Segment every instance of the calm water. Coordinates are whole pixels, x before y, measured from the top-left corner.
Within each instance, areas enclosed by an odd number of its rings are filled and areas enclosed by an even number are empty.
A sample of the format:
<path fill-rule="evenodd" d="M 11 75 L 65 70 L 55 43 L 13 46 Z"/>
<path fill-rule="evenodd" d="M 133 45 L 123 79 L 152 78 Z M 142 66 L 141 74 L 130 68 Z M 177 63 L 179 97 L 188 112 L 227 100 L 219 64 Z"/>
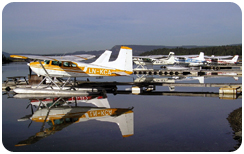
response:
<path fill-rule="evenodd" d="M 242 106 L 242 99 L 230 100 L 224 100 L 217 97 L 194 97 L 172 96 L 144 95 L 121 94 L 115 95 L 111 94 L 107 94 L 107 101 L 111 108 L 120 108 L 127 109 L 133 107 L 134 134 L 123 139 L 119 126 L 115 123 L 108 120 L 90 120 L 71 124 L 54 131 L 53 134 L 39 140 L 32 144 L 24 146 L 14 146 L 18 143 L 34 136 L 42 129 L 42 122 L 37 122 L 29 120 L 25 121 L 17 121 L 22 117 L 31 113 L 30 107 L 26 109 L 31 100 L 25 99 L 7 98 L 7 94 L 2 96 L 2 141 L 5 148 L 10 151 L 164 151 L 216 151 L 220 152 L 233 150 L 238 143 L 233 137 L 233 131 L 227 119 L 228 115 L 234 110 Z M 6 80 L 6 76 L 11 76 L 22 75 L 27 76 L 28 68 L 25 63 L 14 63 L 2 66 L 2 80 Z M 231 78 L 211 78 L 205 79 L 205 83 L 217 82 L 220 83 L 224 82 L 241 83 L 241 78 L 237 81 Z M 175 91 L 210 91 L 218 92 L 218 88 L 198 88 L 176 87 Z M 133 81 L 133 77 L 119 78 L 104 78 L 97 81 L 109 80 L 114 81 Z M 158 87 L 157 90 L 162 91 L 168 91 L 168 87 Z M 180 82 L 189 82 L 198 83 L 198 80 L 187 81 L 177 81 Z M 46 123 L 45 129 L 52 127 Z M 122 86 L 118 89 L 124 89 L 129 87 Z M 82 103 L 77 106 L 87 105 L 89 104 Z M 90 78 L 91 81 L 98 80 L 95 78 Z M 88 105 L 91 106 L 96 107 L 92 103 Z M 30 128 L 27 127 L 31 123 Z"/>

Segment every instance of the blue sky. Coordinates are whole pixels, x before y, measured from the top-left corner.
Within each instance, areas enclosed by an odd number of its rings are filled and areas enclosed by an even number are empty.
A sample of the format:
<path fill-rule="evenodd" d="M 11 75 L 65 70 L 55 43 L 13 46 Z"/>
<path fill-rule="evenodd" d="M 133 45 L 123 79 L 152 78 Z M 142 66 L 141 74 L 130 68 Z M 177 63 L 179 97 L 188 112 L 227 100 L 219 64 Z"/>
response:
<path fill-rule="evenodd" d="M 85 50 L 85 51 L 110 49 L 115 45 L 165 45 L 170 46 L 193 45 L 224 45 L 242 43 L 242 19 L 240 7 L 234 3 L 168 3 L 164 2 L 148 3 L 143 2 L 139 3 L 91 3 L 79 2 L 77 3 L 10 3 L 5 6 L 2 12 L 2 50 L 11 53 L 36 53 L 40 54 L 55 53 L 64 53 Z"/>

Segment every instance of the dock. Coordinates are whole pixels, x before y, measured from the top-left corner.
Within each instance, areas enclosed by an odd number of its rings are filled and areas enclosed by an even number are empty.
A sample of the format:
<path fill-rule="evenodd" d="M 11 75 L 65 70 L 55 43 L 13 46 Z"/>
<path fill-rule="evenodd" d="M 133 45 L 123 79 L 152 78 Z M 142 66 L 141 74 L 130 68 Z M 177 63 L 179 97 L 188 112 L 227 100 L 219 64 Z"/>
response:
<path fill-rule="evenodd" d="M 242 75 L 242 65 L 238 65 L 220 65 L 206 66 L 202 66 L 201 69 L 194 70 L 192 69 L 180 70 L 176 70 L 158 69 L 134 69 L 133 72 L 134 74 L 141 75 L 155 75 L 166 76 L 170 76 L 174 75 L 177 76 L 181 75 L 196 76 L 230 76 L 241 77 Z"/>
<path fill-rule="evenodd" d="M 134 75 L 135 74 L 142 75 L 155 75 L 166 76 L 170 76 L 174 75 L 177 76 L 181 75 L 196 76 L 229 76 L 242 77 L 242 70 L 153 70 L 147 69 L 149 70 L 133 70 Z"/>
<path fill-rule="evenodd" d="M 145 92 L 155 92 L 157 86 L 169 87 L 170 91 L 174 91 L 176 87 L 219 87 L 219 94 L 224 96 L 231 95 L 226 98 L 237 98 L 236 96 L 242 94 L 242 83 L 205 83 L 198 81 L 201 83 L 176 83 L 170 80 L 174 80 L 173 78 L 168 81 L 155 78 L 158 80 L 135 80 L 132 82 L 101 82 L 79 81 L 75 81 L 67 84 L 61 90 L 55 86 L 50 90 L 50 84 L 46 83 L 39 86 L 37 89 L 36 86 L 43 78 L 36 75 L 32 75 L 32 77 L 28 76 L 29 81 L 23 76 L 7 77 L 7 81 L 2 83 L 2 91 L 8 91 L 15 90 L 15 93 L 30 93 L 34 94 L 36 93 L 40 94 L 51 93 L 57 95 L 80 94 L 89 95 L 90 93 L 109 92 L 116 94 L 118 89 L 117 86 L 131 86 L 131 94 L 145 94 Z M 215 66 L 205 66 L 200 69 L 196 70 L 170 70 L 162 69 L 158 70 L 152 69 L 148 69 L 142 70 L 134 69 L 133 72 L 137 77 L 142 76 L 152 76 L 157 75 L 162 76 L 178 76 L 178 78 L 186 76 L 189 77 L 234 77 L 238 79 L 238 77 L 242 77 L 242 65 L 224 65 L 219 66 L 213 65 Z M 189 95 L 183 92 L 179 95 Z M 164 93 L 165 94 L 170 95 L 176 93 Z M 197 91 L 195 95 L 199 94 Z"/>

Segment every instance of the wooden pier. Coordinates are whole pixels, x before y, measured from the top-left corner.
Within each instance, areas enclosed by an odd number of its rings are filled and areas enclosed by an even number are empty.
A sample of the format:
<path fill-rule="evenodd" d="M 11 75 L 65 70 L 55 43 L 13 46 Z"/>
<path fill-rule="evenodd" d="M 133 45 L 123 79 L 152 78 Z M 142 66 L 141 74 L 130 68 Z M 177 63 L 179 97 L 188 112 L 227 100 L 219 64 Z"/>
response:
<path fill-rule="evenodd" d="M 242 77 L 242 70 L 152 70 L 148 69 L 150 70 L 133 70 L 133 73 L 136 75 L 152 75 L 169 76 L 178 76 L 182 75 L 195 76 L 227 76 L 238 77 Z"/>
<path fill-rule="evenodd" d="M 194 97 L 218 97 L 220 99 L 242 99 L 242 95 L 240 94 L 232 95 L 234 94 L 224 94 L 216 92 L 192 92 L 176 91 L 152 91 L 154 92 L 143 91 L 143 92 L 136 94 L 139 95 L 154 95 L 171 96 L 177 96 Z M 119 90 L 118 89 L 117 94 L 135 94 L 132 91 Z"/>
<path fill-rule="evenodd" d="M 237 64 L 239 65 L 218 65 L 206 66 L 202 66 L 201 69 L 194 70 L 190 69 L 182 70 L 176 70 L 158 69 L 159 70 L 151 69 L 134 69 L 133 72 L 134 74 L 141 75 L 155 75 L 166 76 L 170 76 L 174 75 L 177 76 L 181 75 L 196 76 L 218 76 L 230 76 L 241 77 L 242 75 L 242 65 Z"/>
<path fill-rule="evenodd" d="M 78 91 L 85 91 L 98 92 L 103 90 L 113 92 L 117 92 L 117 86 L 127 85 L 132 87 L 131 90 L 133 94 L 138 94 L 148 91 L 152 92 L 152 91 L 156 90 L 156 86 L 179 87 L 219 87 L 219 94 L 225 95 L 230 93 L 234 98 L 238 93 L 242 93 L 242 83 L 169 83 L 163 80 L 155 82 L 156 81 L 150 81 L 136 82 L 136 79 L 135 82 L 99 82 L 81 81 L 77 81 L 73 83 L 69 83 L 63 88 L 70 90 L 69 92 L 72 93 L 72 88 Z M 201 69 L 195 70 L 169 70 L 163 69 L 157 70 L 149 69 L 141 70 L 135 69 L 133 70 L 134 74 L 139 75 L 151 75 L 168 76 L 172 77 L 173 76 L 198 76 L 215 77 L 213 76 L 221 77 L 225 76 L 226 77 L 242 77 L 242 65 L 227 65 L 221 66 L 215 65 L 213 66 L 205 66 Z M 2 90 L 10 91 L 16 88 L 31 88 L 36 89 L 32 92 L 38 91 L 40 94 L 45 87 L 48 87 L 48 84 L 43 84 L 41 89 L 37 89 L 33 88 L 35 84 L 39 83 L 42 79 L 42 77 L 29 76 L 28 82 L 24 77 L 7 77 L 8 80 L 2 84 Z M 20 80 L 20 78 L 24 78 L 24 80 Z M 50 91 L 46 90 L 46 91 L 50 93 Z M 28 90 L 31 92 L 31 89 Z M 45 93 L 44 89 L 43 93 Z"/>
<path fill-rule="evenodd" d="M 167 86 L 184 87 L 220 87 L 218 88 L 229 86 L 233 86 L 241 88 L 243 84 L 239 83 L 174 83 L 156 82 L 96 82 L 84 81 L 80 81 L 76 87 L 74 88 L 80 88 L 99 87 L 105 87 L 110 88 L 122 85 L 128 85 L 141 87 L 156 86 Z M 8 84 L 2 86 L 2 90 L 6 90 L 7 87 L 14 88 L 18 87 L 19 88 L 28 88 L 32 86 L 30 85 L 23 84 L 21 85 L 8 85 Z M 67 87 L 69 87 L 68 85 Z"/>

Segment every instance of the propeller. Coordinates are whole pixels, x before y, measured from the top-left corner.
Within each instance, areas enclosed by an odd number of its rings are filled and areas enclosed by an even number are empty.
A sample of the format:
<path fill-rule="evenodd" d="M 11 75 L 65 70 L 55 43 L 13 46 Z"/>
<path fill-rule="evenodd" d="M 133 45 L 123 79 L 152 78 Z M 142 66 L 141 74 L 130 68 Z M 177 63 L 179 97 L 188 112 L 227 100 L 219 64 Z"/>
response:
<path fill-rule="evenodd" d="M 32 70 L 29 65 L 29 73 L 31 79 Z"/>

